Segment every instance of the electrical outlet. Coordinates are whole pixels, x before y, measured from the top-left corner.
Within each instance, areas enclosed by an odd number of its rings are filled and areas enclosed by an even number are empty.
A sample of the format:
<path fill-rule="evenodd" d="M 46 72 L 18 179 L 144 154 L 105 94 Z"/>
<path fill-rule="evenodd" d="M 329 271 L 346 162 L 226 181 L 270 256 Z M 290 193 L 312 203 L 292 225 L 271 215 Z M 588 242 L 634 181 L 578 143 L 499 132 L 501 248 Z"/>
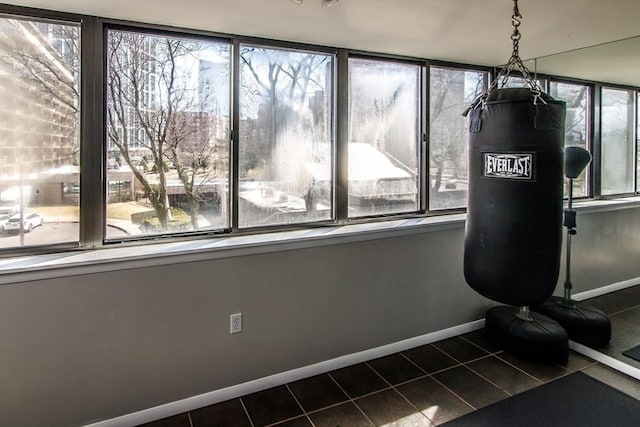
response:
<path fill-rule="evenodd" d="M 230 334 L 233 334 L 242 332 L 242 313 L 236 313 L 230 315 Z"/>

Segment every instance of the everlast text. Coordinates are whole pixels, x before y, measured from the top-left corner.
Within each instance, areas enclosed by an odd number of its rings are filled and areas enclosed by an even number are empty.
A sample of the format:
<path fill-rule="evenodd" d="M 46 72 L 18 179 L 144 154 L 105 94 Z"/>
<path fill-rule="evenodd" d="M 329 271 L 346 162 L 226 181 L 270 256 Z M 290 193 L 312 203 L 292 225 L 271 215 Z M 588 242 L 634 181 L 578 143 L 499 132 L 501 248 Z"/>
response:
<path fill-rule="evenodd" d="M 521 179 L 532 179 L 532 153 L 520 154 L 512 154 L 484 153 L 484 176 L 498 178 Z"/>

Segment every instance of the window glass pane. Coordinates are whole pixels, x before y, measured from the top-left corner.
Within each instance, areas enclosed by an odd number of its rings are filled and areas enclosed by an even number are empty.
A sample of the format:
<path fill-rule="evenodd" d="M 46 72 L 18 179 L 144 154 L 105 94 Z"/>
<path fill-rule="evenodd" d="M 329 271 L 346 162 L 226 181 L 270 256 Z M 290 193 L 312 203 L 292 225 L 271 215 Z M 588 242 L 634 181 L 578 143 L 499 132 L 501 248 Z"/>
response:
<path fill-rule="evenodd" d="M 349 217 L 409 212 L 418 211 L 419 121 L 420 67 L 416 65 L 372 60 L 350 58 L 349 63 L 349 94 L 348 201 Z"/>
<path fill-rule="evenodd" d="M 466 206 L 467 196 L 468 126 L 466 118 L 462 116 L 463 111 L 484 91 L 484 83 L 486 74 L 482 72 L 461 70 L 436 67 L 431 67 L 430 76 L 430 126 L 429 153 L 430 169 L 429 210 L 458 208 Z"/>
<path fill-rule="evenodd" d="M 588 133 L 587 129 L 588 121 L 588 109 L 590 100 L 588 86 L 568 83 L 551 82 L 549 94 L 557 100 L 566 101 L 565 137 L 565 146 L 578 146 L 588 150 L 589 147 L 587 143 Z M 580 197 L 588 195 L 587 182 L 586 177 L 587 175 L 588 165 L 578 177 L 574 179 L 573 196 Z M 565 194 L 569 193 L 565 187 Z"/>
<path fill-rule="evenodd" d="M 79 43 L 80 31 L 78 26 L 7 18 L 0 19 L 0 250 L 14 247 L 74 242 L 79 239 L 79 110 Z"/>
<path fill-rule="evenodd" d="M 498 88 L 529 88 L 530 86 L 526 80 L 522 77 L 516 76 L 509 76 L 509 78 L 505 81 L 498 82 Z"/>
<path fill-rule="evenodd" d="M 498 88 L 529 88 L 531 87 L 525 78 L 518 75 L 514 73 L 510 75 L 506 81 L 502 79 L 498 83 Z M 539 79 L 534 79 L 535 82 L 539 87 L 543 88 L 543 81 Z"/>
<path fill-rule="evenodd" d="M 227 228 L 229 224 L 228 197 L 230 90 L 230 48 L 228 44 L 121 31 L 108 31 L 108 53 L 107 98 L 108 102 L 107 179 L 107 211 L 107 238 Z"/>
<path fill-rule="evenodd" d="M 333 191 L 332 93 L 333 55 L 242 45 L 240 52 L 240 80 L 239 187 L 238 214 L 240 227 L 250 227 L 297 223 L 331 219 L 333 215 Z"/>
<path fill-rule="evenodd" d="M 633 91 L 603 88 L 601 99 L 601 167 L 602 171 L 601 184 L 601 191 L 603 195 L 625 193 L 634 191 L 634 152 L 633 129 L 634 124 Z"/>

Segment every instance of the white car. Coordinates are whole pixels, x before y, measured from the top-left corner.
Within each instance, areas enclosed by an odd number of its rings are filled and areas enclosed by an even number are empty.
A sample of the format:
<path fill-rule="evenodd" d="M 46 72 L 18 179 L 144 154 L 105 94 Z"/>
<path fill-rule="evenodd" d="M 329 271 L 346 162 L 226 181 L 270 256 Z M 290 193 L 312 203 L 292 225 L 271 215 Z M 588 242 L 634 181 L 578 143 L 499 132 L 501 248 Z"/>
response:
<path fill-rule="evenodd" d="M 40 214 L 34 213 L 29 213 L 24 216 L 23 225 L 23 231 L 29 232 L 35 227 L 43 225 L 44 219 Z M 20 214 L 17 214 L 10 217 L 5 225 L 5 230 L 10 231 L 19 231 L 20 227 Z"/>
<path fill-rule="evenodd" d="M 5 230 L 5 225 L 11 217 L 10 215 L 0 215 L 0 233 L 3 233 Z"/>
<path fill-rule="evenodd" d="M 19 212 L 20 207 L 19 202 L 15 201 L 0 200 L 0 215 L 13 215 Z"/>

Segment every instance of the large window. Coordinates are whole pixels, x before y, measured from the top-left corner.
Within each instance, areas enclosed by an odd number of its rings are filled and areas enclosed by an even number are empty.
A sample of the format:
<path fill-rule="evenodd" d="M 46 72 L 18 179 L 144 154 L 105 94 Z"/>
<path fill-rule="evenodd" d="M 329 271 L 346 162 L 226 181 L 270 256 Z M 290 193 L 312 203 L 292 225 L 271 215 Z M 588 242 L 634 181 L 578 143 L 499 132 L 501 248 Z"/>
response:
<path fill-rule="evenodd" d="M 15 247 L 77 242 L 79 238 L 79 140 L 79 57 L 80 31 L 77 25 L 4 18 L 0 19 L 0 250 Z"/>
<path fill-rule="evenodd" d="M 419 209 L 418 186 L 419 179 L 420 105 L 420 69 L 418 65 L 354 58 L 349 59 L 349 110 L 348 167 L 348 203 L 349 217 L 357 217 L 395 213 L 414 212 Z"/>
<path fill-rule="evenodd" d="M 108 31 L 107 119 L 108 123 L 107 152 L 107 238 L 119 238 L 125 235 L 145 235 L 228 228 L 229 224 L 229 194 L 228 189 L 230 109 L 230 49 L 229 44 L 116 30 Z"/>
<path fill-rule="evenodd" d="M 589 134 L 588 130 L 589 118 L 588 114 L 590 102 L 590 92 L 588 86 L 576 84 L 551 81 L 550 86 L 550 95 L 559 100 L 565 101 L 566 105 L 565 134 L 565 138 L 564 142 L 565 146 L 578 146 L 588 150 L 590 149 L 588 142 Z M 588 166 L 574 181 L 573 193 L 574 197 L 582 197 L 588 195 L 587 181 L 588 171 Z"/>
<path fill-rule="evenodd" d="M 484 72 L 437 67 L 431 67 L 430 76 L 430 127 L 429 150 L 429 206 L 431 210 L 458 208 L 466 206 L 467 192 L 468 126 L 467 119 L 462 116 L 463 111 L 484 91 L 486 76 Z"/>
<path fill-rule="evenodd" d="M 239 102 L 240 100 L 238 221 L 240 227 L 249 227 L 296 223 L 332 219 L 333 215 L 333 81 L 334 56 L 326 54 L 242 45 L 240 51 Z"/>
<path fill-rule="evenodd" d="M 634 92 L 629 90 L 607 88 L 603 88 L 601 94 L 601 167 L 602 171 L 601 184 L 601 194 L 606 195 L 629 193 L 634 191 L 634 173 L 635 167 L 634 152 Z"/>
<path fill-rule="evenodd" d="M 467 201 L 468 121 L 461 113 L 486 89 L 490 77 L 487 68 L 373 54 L 342 49 L 159 27 L 2 5 L 0 19 L 0 256 L 81 247 L 93 248 L 128 241 L 191 238 L 219 233 L 234 235 L 287 228 L 363 222 L 384 218 L 464 210 Z M 596 154 L 597 163 L 574 181 L 574 196 L 630 196 L 640 189 L 640 95 L 637 88 L 545 76 L 538 81 L 555 98 L 567 102 L 565 146 L 581 146 Z M 499 86 L 522 87 L 527 82 L 517 73 Z M 599 183 L 599 188 L 588 188 L 588 182 Z M 81 31 L 87 42 L 81 51 Z M 598 120 L 590 120 L 592 112 L 599 112 Z"/>

